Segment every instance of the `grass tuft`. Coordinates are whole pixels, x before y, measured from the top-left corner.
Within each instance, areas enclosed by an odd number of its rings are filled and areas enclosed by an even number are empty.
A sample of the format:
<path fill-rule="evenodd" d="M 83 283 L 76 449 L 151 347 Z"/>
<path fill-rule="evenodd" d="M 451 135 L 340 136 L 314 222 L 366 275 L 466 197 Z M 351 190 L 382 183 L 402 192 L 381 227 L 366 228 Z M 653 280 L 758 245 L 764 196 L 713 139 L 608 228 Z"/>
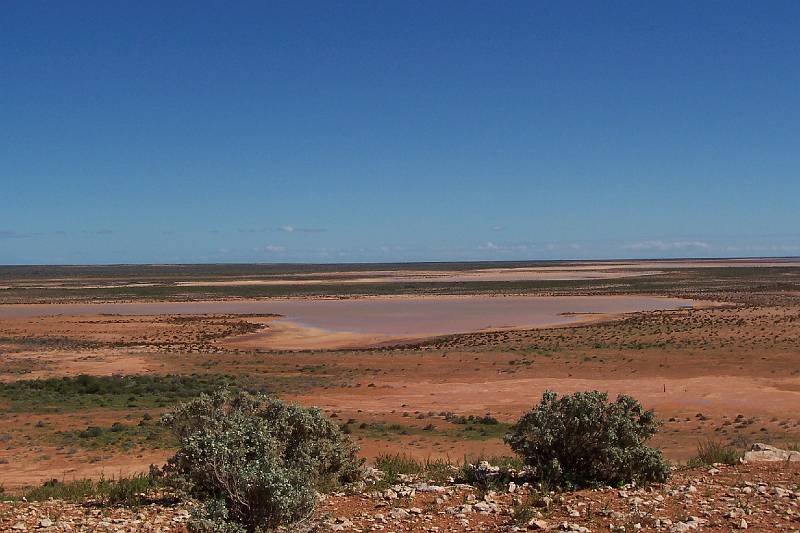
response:
<path fill-rule="evenodd" d="M 87 500 L 97 500 L 108 505 L 114 505 L 133 506 L 145 503 L 145 494 L 163 487 L 163 481 L 160 477 L 150 474 L 138 474 L 133 476 L 108 479 L 102 478 L 97 481 L 86 479 L 67 481 L 49 480 L 37 487 L 30 488 L 22 492 L 19 497 L 29 501 L 45 501 L 50 499 L 81 503 Z"/>
<path fill-rule="evenodd" d="M 694 467 L 703 466 L 709 466 L 715 464 L 724 464 L 731 465 L 736 464 L 742 455 L 738 449 L 715 440 L 707 440 L 702 442 L 698 443 L 696 455 L 688 461 L 688 466 Z"/>

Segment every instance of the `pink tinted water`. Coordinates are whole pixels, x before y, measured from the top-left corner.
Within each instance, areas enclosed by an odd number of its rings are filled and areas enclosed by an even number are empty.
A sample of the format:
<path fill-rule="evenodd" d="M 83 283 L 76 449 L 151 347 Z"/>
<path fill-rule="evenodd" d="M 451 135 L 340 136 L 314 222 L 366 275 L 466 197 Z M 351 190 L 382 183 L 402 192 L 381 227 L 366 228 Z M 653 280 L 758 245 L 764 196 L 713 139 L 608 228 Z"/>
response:
<path fill-rule="evenodd" d="M 54 315 L 85 315 L 108 314 L 131 315 L 176 314 L 280 314 L 287 320 L 300 325 L 332 331 L 392 335 L 439 335 L 489 329 L 528 326 L 532 327 L 565 324 L 577 321 L 582 317 L 571 315 L 592 313 L 613 314 L 660 309 L 665 310 L 692 306 L 692 300 L 670 298 L 627 296 L 571 296 L 557 297 L 535 296 L 510 296 L 504 297 L 473 296 L 467 297 L 373 298 L 339 300 L 282 300 L 186 302 L 124 303 L 16 305 L 0 306 L 0 318 Z"/>

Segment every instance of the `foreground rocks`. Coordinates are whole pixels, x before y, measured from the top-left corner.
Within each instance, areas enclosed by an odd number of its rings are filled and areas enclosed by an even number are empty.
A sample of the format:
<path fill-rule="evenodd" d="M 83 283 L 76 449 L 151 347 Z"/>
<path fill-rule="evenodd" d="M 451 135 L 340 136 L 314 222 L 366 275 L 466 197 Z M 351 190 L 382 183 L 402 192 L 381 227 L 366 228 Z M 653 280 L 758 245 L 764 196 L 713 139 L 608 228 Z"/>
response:
<path fill-rule="evenodd" d="M 189 519 L 190 511 L 188 506 L 147 505 L 134 508 L 112 507 L 101 507 L 91 504 L 75 504 L 59 501 L 48 501 L 32 503 L 0 503 L 0 531 L 13 533 L 27 531 L 50 532 L 66 531 L 83 532 L 180 532 L 187 531 L 185 524 Z"/>
<path fill-rule="evenodd" d="M 392 486 L 378 485 L 357 494 L 328 496 L 321 502 L 314 531 L 384 532 L 557 531 L 597 532 L 602 531 L 655 531 L 670 532 L 703 531 L 800 531 L 800 462 L 778 462 L 751 463 L 676 471 L 669 483 L 644 487 L 607 488 L 566 493 L 544 493 L 526 485 L 510 487 L 514 492 L 481 492 L 470 486 L 459 484 L 437 484 L 409 476 Z M 190 509 L 188 505 L 148 505 L 133 509 L 100 507 L 51 501 L 34 503 L 0 503 L 0 531 L 172 532 L 185 531 Z"/>
<path fill-rule="evenodd" d="M 330 516 L 326 526 L 333 531 L 440 532 L 453 531 L 656 531 L 673 532 L 696 531 L 735 531 L 740 530 L 800 532 L 800 463 L 747 463 L 734 466 L 718 465 L 714 467 L 677 471 L 669 483 L 641 488 L 633 486 L 562 493 L 543 493 L 528 486 L 512 487 L 514 492 L 495 493 L 490 491 L 482 494 L 471 486 L 456 485 L 416 490 L 414 483 L 405 483 L 382 492 L 336 497 L 325 502 L 322 511 Z"/>

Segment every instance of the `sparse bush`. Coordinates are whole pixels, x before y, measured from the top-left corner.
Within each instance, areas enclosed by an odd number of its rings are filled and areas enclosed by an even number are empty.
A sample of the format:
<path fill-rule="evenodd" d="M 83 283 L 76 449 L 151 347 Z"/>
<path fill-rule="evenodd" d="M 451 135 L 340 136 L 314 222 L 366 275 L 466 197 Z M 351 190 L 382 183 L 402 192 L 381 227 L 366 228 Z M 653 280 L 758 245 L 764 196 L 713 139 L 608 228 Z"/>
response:
<path fill-rule="evenodd" d="M 688 465 L 694 467 L 698 466 L 711 465 L 717 463 L 732 465 L 737 463 L 742 453 L 732 446 L 727 446 L 716 440 L 707 440 L 698 444 L 697 449 L 697 454 L 689 460 Z"/>
<path fill-rule="evenodd" d="M 196 529 L 203 531 L 238 531 L 235 524 L 245 531 L 266 530 L 305 519 L 314 510 L 317 491 L 357 479 L 360 470 L 355 446 L 339 427 L 316 408 L 305 408 L 261 395 L 238 392 L 219 391 L 182 404 L 161 420 L 174 431 L 180 443 L 177 453 L 168 463 L 166 470 L 184 480 L 188 491 L 205 502 L 205 509 L 194 521 Z"/>
<path fill-rule="evenodd" d="M 470 416 L 460 416 L 450 412 L 446 412 L 444 415 L 445 420 L 452 423 L 464 425 L 465 424 L 472 424 L 495 425 L 499 424 L 499 421 L 488 413 L 484 416 L 468 415 Z"/>
<path fill-rule="evenodd" d="M 513 523 L 519 526 L 525 526 L 536 517 L 537 511 L 531 503 L 529 499 L 524 500 L 518 500 L 514 502 L 512 510 L 512 517 Z"/>
<path fill-rule="evenodd" d="M 88 426 L 85 430 L 79 433 L 80 438 L 96 438 L 103 434 L 103 429 L 99 427 L 95 426 Z"/>
<path fill-rule="evenodd" d="M 607 394 L 597 391 L 579 392 L 559 398 L 556 393 L 547 390 L 537 406 L 522 417 L 515 426 L 513 434 L 507 436 L 505 440 L 523 459 L 525 464 L 533 468 L 533 475 L 547 484 L 563 486 L 583 486 L 599 484 L 615 485 L 632 481 L 643 482 L 664 482 L 669 475 L 669 466 L 660 452 L 643 444 L 658 431 L 659 424 L 652 410 L 644 410 L 640 403 L 630 396 L 620 395 L 615 402 L 609 403 Z"/>

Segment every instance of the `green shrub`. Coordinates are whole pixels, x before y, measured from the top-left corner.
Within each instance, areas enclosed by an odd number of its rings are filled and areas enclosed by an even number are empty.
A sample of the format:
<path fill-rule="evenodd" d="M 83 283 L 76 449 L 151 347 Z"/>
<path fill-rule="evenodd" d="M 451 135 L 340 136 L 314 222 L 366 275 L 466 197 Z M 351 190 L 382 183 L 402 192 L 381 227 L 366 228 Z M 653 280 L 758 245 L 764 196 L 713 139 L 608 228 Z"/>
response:
<path fill-rule="evenodd" d="M 99 427 L 95 426 L 88 426 L 85 430 L 79 433 L 80 438 L 96 438 L 102 435 L 103 429 Z"/>
<path fill-rule="evenodd" d="M 611 404 L 607 394 L 597 391 L 579 392 L 559 398 L 555 392 L 546 391 L 538 405 L 522 417 L 515 426 L 513 434 L 507 436 L 505 440 L 533 471 L 533 475 L 541 481 L 558 486 L 583 486 L 599 484 L 616 485 L 633 481 L 642 482 L 663 482 L 669 477 L 669 467 L 659 451 L 645 446 L 645 442 L 657 432 L 659 425 L 652 410 L 645 411 L 638 400 L 622 394 Z"/>
<path fill-rule="evenodd" d="M 731 446 L 727 446 L 716 440 L 708 440 L 698 443 L 697 450 L 697 454 L 689 460 L 688 465 L 694 467 L 711 465 L 716 463 L 720 463 L 730 465 L 736 464 L 742 455 L 740 451 Z"/>
<path fill-rule="evenodd" d="M 182 404 L 161 420 L 174 431 L 180 443 L 177 453 L 168 463 L 166 470 L 184 479 L 190 493 L 206 502 L 205 510 L 194 520 L 196 529 L 210 531 L 224 528 L 219 524 L 225 523 L 228 531 L 235 531 L 237 523 L 247 532 L 278 527 L 304 519 L 314 510 L 317 490 L 324 490 L 337 484 L 356 480 L 360 471 L 355 446 L 339 427 L 316 408 L 305 408 L 261 395 L 238 392 L 219 391 Z"/>

